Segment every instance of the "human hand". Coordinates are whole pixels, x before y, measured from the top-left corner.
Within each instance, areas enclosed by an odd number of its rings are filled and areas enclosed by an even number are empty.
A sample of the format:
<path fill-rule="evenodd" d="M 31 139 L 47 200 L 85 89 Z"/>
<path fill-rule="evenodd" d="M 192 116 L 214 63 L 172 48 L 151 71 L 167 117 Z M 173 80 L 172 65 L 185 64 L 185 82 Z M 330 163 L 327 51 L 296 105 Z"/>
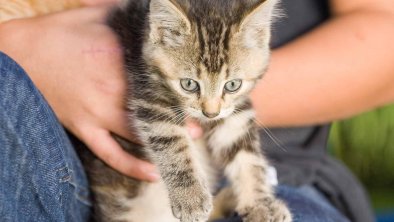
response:
<path fill-rule="evenodd" d="M 85 8 L 29 19 L 16 20 L 1 25 L 0 49 L 15 59 L 26 71 L 51 106 L 63 125 L 80 139 L 99 157 L 112 167 L 129 176 L 151 181 L 156 180 L 158 176 L 153 165 L 139 160 L 125 152 L 112 137 L 111 132 L 133 141 L 134 137 L 128 130 L 127 119 L 124 109 L 124 99 L 126 88 L 126 83 L 122 65 L 122 55 L 117 43 L 116 38 L 104 23 L 108 6 Z"/>
<path fill-rule="evenodd" d="M 122 55 L 114 35 L 104 22 L 108 6 L 84 8 L 36 18 L 16 20 L 1 25 L 0 49 L 15 59 L 26 71 L 51 106 L 63 125 L 81 140 L 100 158 L 113 168 L 129 176 L 144 180 L 155 181 L 158 177 L 153 165 L 135 158 L 124 151 L 112 137 L 111 132 L 135 142 L 135 136 L 130 133 L 124 108 L 124 99 L 126 88 L 125 76 L 123 72 Z M 191 137 L 196 138 L 202 136 L 202 130 L 192 121 L 188 126 Z"/>

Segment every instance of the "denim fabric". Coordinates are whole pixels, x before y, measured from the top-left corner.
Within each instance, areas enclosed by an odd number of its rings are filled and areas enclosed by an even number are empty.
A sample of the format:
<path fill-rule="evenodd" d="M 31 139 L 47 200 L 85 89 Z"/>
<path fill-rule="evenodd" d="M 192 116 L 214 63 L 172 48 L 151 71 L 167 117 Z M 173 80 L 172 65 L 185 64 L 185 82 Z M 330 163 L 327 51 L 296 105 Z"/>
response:
<path fill-rule="evenodd" d="M 4 54 L 0 53 L 0 188 L 0 221 L 5 222 L 13 221 L 18 222 L 31 221 L 35 222 L 46 221 L 86 221 L 89 215 L 88 184 L 80 163 L 62 127 L 51 109 L 23 70 L 13 61 Z"/>
<path fill-rule="evenodd" d="M 88 221 L 90 212 L 90 206 L 87 180 L 80 162 L 62 127 L 53 112 L 27 75 L 15 62 L 0 52 L 0 221 L 5 222 L 13 221 L 18 222 L 33 221 L 31 222 L 57 221 L 61 222 L 65 221 L 78 222 Z M 295 188 L 283 186 L 279 186 L 277 190 L 278 197 L 286 201 L 294 214 L 295 222 L 347 222 L 317 191 L 309 187 Z M 241 218 L 233 217 L 219 222 L 239 222 Z"/>

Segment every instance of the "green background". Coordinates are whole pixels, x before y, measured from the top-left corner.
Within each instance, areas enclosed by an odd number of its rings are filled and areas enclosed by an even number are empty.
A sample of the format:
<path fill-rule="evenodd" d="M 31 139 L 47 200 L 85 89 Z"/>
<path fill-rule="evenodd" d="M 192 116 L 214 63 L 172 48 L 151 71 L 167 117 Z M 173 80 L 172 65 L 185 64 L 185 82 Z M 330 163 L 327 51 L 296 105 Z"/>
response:
<path fill-rule="evenodd" d="M 377 212 L 381 212 L 394 211 L 394 105 L 385 107 L 361 115 L 351 119 L 339 122 L 333 124 L 330 135 L 329 146 L 331 153 L 346 164 L 358 177 L 366 187 L 369 193 L 374 207 Z"/>

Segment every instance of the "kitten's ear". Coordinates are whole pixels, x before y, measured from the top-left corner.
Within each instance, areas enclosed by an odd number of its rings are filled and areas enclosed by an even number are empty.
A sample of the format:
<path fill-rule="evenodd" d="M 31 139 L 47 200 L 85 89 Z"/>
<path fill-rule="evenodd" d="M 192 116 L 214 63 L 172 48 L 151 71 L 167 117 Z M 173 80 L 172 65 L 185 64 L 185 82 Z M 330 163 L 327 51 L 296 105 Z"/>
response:
<path fill-rule="evenodd" d="M 153 43 L 159 43 L 165 46 L 175 47 L 180 46 L 184 43 L 186 35 L 190 34 L 191 28 L 190 22 L 187 17 L 180 5 L 174 0 L 151 0 L 150 5 L 150 13 L 149 17 L 150 33 L 149 37 Z"/>
<path fill-rule="evenodd" d="M 247 12 L 241 21 L 239 30 L 243 37 L 244 41 L 246 47 L 264 47 L 269 44 L 270 36 L 270 30 L 272 21 L 277 15 L 276 5 L 280 0 L 250 0 L 253 6 Z"/>

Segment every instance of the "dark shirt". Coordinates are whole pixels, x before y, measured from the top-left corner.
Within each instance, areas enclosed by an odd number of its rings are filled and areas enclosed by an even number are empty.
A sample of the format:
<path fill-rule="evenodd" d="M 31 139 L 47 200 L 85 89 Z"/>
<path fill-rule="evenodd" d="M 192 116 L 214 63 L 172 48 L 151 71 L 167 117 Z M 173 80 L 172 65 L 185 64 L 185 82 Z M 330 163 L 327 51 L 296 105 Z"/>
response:
<path fill-rule="evenodd" d="M 367 222 L 374 221 L 373 216 L 368 199 L 362 187 L 357 180 L 342 164 L 330 157 L 327 153 L 327 139 L 329 131 L 329 125 L 323 125 L 319 126 L 313 126 L 293 128 L 281 128 L 269 129 L 269 133 L 261 129 L 262 142 L 264 151 L 268 156 L 271 162 L 277 169 L 280 183 L 294 186 L 309 185 L 315 186 L 318 189 L 343 213 L 352 221 L 359 222 Z M 303 34 L 308 32 L 324 22 L 330 17 L 328 0 L 282 0 L 280 7 L 283 11 L 286 17 L 280 18 L 273 26 L 272 46 L 274 48 L 282 46 Z"/>

